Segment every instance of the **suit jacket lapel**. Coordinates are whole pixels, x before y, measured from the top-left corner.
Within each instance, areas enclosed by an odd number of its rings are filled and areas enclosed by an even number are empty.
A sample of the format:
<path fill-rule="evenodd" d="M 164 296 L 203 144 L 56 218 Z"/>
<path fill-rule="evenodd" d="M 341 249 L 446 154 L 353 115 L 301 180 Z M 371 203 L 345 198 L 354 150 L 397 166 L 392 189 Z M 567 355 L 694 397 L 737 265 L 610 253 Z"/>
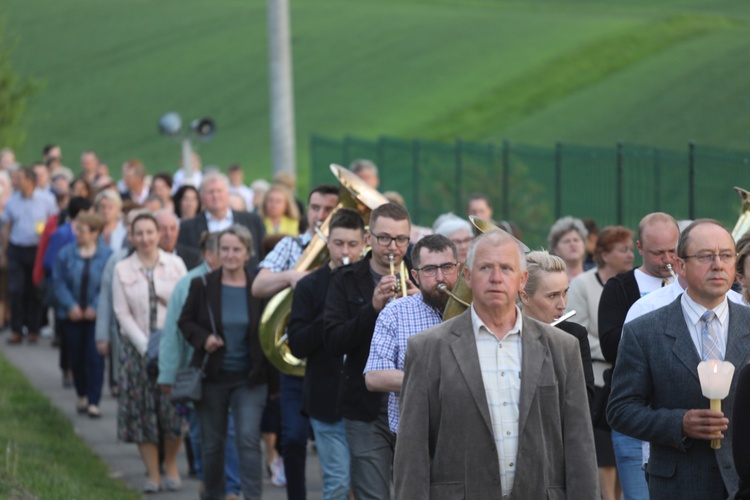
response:
<path fill-rule="evenodd" d="M 522 435 L 532 401 L 539 383 L 543 366 L 546 358 L 547 348 L 541 338 L 543 333 L 540 328 L 524 316 L 522 330 L 522 351 L 521 374 L 521 386 L 519 402 L 519 436 Z"/>
<path fill-rule="evenodd" d="M 699 377 L 697 371 L 697 367 L 701 360 L 693 342 L 685 320 L 681 304 L 681 294 L 678 298 L 665 308 L 665 313 L 664 317 L 668 319 L 665 334 L 675 340 L 672 349 L 674 355 L 682 362 L 695 379 L 699 382 Z"/>
<path fill-rule="evenodd" d="M 456 318 L 452 325 L 451 332 L 458 337 L 451 345 L 456 361 L 475 402 L 490 434 L 494 436 L 487 398 L 483 382 L 471 317 L 471 310 L 469 309 Z"/>

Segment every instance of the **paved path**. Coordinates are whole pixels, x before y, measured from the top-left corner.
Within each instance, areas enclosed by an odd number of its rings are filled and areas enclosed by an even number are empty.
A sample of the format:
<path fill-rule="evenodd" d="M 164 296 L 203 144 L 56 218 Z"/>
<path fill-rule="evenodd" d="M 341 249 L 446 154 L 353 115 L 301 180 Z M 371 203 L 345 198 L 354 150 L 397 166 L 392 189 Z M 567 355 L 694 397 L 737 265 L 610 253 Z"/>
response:
<path fill-rule="evenodd" d="M 17 346 L 10 346 L 5 343 L 10 333 L 0 334 L 0 352 L 27 377 L 31 384 L 46 395 L 73 423 L 75 431 L 109 465 L 112 476 L 121 478 L 139 492 L 145 480 L 145 470 L 138 453 L 136 445 L 118 442 L 116 438 L 116 400 L 109 396 L 106 386 L 100 407 L 103 415 L 101 419 L 95 420 L 77 414 L 75 410 L 75 393 L 73 389 L 63 389 L 61 382 L 61 375 L 58 365 L 58 350 L 51 347 L 50 339 L 41 339 L 38 345 L 32 346 L 25 344 Z M 178 461 L 183 482 L 182 490 L 178 492 L 156 494 L 146 496 L 151 500 L 198 500 L 198 480 L 187 477 L 188 464 L 183 449 Z M 308 500 L 322 500 L 321 470 L 318 460 L 311 447 L 308 454 L 307 473 Z M 274 487 L 266 476 L 264 480 L 263 499 L 274 500 L 286 499 L 285 488 Z"/>

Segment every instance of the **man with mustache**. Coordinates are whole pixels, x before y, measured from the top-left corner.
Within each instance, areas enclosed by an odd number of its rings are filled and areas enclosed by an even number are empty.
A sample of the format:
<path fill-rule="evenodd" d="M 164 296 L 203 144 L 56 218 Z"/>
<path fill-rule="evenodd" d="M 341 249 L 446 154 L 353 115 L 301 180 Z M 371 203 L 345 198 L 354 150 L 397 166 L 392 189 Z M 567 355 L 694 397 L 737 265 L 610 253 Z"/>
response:
<path fill-rule="evenodd" d="M 409 337 L 441 323 L 448 295 L 439 290 L 440 284 L 452 289 L 458 278 L 457 250 L 455 244 L 443 235 L 428 235 L 418 241 L 412 249 L 411 256 L 414 267 L 411 272 L 412 276 L 422 292 L 388 304 L 379 315 L 375 327 L 368 360 L 364 370 L 367 389 L 376 392 L 389 392 L 388 411 L 389 426 L 392 432 L 397 433 L 399 414 L 398 394 L 401 390 L 407 341 Z"/>
<path fill-rule="evenodd" d="M 718 499 L 733 498 L 738 488 L 738 478 L 732 456 L 732 427 L 725 415 L 732 415 L 737 378 L 732 383 L 728 397 L 722 403 L 722 411 L 707 410 L 709 402 L 702 394 L 697 369 L 699 362 L 714 359 L 729 361 L 737 367 L 745 365 L 750 358 L 750 330 L 750 310 L 727 300 L 727 294 L 734 280 L 736 253 L 734 241 L 728 231 L 715 220 L 701 219 L 692 223 L 680 235 L 677 246 L 677 255 L 681 262 L 678 271 L 687 283 L 687 290 L 670 304 L 625 324 L 618 352 L 607 413 L 608 421 L 614 431 L 651 443 L 650 457 L 646 469 L 650 498 L 687 498 Z M 720 450 L 713 450 L 708 442 L 712 439 L 722 439 Z"/>

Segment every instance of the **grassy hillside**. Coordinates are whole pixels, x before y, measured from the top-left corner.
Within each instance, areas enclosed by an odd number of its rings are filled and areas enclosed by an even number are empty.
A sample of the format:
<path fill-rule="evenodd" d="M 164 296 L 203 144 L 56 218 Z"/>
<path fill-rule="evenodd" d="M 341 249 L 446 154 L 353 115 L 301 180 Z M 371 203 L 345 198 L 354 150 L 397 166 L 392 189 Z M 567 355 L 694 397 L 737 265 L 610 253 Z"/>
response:
<path fill-rule="evenodd" d="M 748 2 L 699 0 L 506 2 L 496 1 L 395 1 L 291 0 L 299 159 L 303 184 L 306 178 L 307 144 L 309 134 L 443 138 L 461 137 L 478 140 L 503 138 L 546 145 L 557 139 L 595 145 L 622 140 L 664 147 L 682 147 L 689 139 L 716 146 L 746 149 L 750 119 L 743 105 L 749 100 L 750 67 L 742 63 L 750 45 Z M 240 161 L 252 177 L 268 176 L 269 162 L 266 2 L 259 0 L 183 0 L 102 2 L 94 0 L 3 0 L 8 34 L 17 40 L 16 67 L 23 74 L 44 78 L 47 87 L 30 103 L 28 140 L 21 159 L 34 159 L 45 142 L 61 142 L 67 163 L 76 166 L 79 151 L 94 147 L 113 168 L 131 156 L 143 158 L 151 171 L 176 169 L 179 147 L 156 133 L 156 122 L 161 113 L 175 109 L 187 119 L 208 115 L 215 117 L 219 130 L 214 140 L 200 147 L 206 165 Z"/>

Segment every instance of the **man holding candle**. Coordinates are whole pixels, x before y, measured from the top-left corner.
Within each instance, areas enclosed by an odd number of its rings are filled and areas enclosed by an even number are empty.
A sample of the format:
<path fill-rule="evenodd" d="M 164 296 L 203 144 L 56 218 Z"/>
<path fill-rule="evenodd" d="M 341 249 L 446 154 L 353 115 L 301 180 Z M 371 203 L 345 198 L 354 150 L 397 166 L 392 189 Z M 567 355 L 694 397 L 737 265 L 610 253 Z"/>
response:
<path fill-rule="evenodd" d="M 720 411 L 709 410 L 709 400 L 703 397 L 698 374 L 698 365 L 702 360 L 715 359 L 730 361 L 736 366 L 743 366 L 750 358 L 750 333 L 746 325 L 750 324 L 750 310 L 727 300 L 726 295 L 734 280 L 735 244 L 729 232 L 714 220 L 702 219 L 694 222 L 683 231 L 677 245 L 680 275 L 687 283 L 687 291 L 670 304 L 643 316 L 625 325 L 617 357 L 607 415 L 612 428 L 622 433 L 651 443 L 651 455 L 646 469 L 650 498 L 684 498 L 719 499 L 732 498 L 737 489 L 738 480 L 732 457 L 731 424 L 725 416 L 731 414 L 734 400 L 736 380 L 732 385 Z M 710 439 L 722 439 L 721 449 L 712 450 Z"/>

